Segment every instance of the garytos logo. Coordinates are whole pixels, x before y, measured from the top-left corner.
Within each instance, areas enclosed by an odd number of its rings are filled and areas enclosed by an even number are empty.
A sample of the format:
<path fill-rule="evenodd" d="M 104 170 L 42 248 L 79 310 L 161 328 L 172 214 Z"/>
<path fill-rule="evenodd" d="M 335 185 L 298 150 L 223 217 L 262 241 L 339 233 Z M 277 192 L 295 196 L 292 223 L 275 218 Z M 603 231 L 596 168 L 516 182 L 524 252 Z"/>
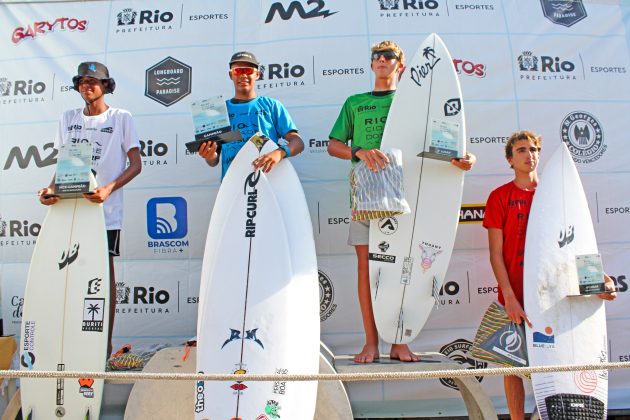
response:
<path fill-rule="evenodd" d="M 485 78 L 487 71 L 487 67 L 485 64 L 477 63 L 467 59 L 455 59 L 455 57 L 452 61 L 457 74 L 468 76 L 473 76 L 479 78 Z"/>
<path fill-rule="evenodd" d="M 305 86 L 308 78 L 312 79 L 314 85 L 314 79 L 312 67 L 308 68 L 298 63 L 284 62 L 282 63 L 271 63 L 259 65 L 260 76 L 257 82 L 257 89 L 285 88 Z"/>
<path fill-rule="evenodd" d="M 603 155 L 608 146 L 604 143 L 604 135 L 602 127 L 600 123 L 592 114 L 581 111 L 576 111 L 566 115 L 561 124 L 561 137 L 567 146 L 573 158 L 576 163 L 591 163 L 596 161 Z"/>
<path fill-rule="evenodd" d="M 326 8 L 326 3 L 322 0 L 309 0 L 305 1 L 291 1 L 288 6 L 284 6 L 283 2 L 276 2 L 272 4 L 265 20 L 266 24 L 272 22 L 276 16 L 285 21 L 290 20 L 296 13 L 301 19 L 322 18 L 326 18 L 339 12 L 332 12 Z"/>
<path fill-rule="evenodd" d="M 577 66 L 572 62 L 556 56 L 537 56 L 531 51 L 523 51 L 521 55 L 517 58 L 519 70 L 521 72 L 520 79 L 525 80 L 539 81 L 548 80 L 578 80 L 574 72 Z"/>
<path fill-rule="evenodd" d="M 545 17 L 555 24 L 561 25 L 567 27 L 571 26 L 587 17 L 587 13 L 582 0 L 541 0 L 542 9 Z"/>
<path fill-rule="evenodd" d="M 440 17 L 440 2 L 436 0 L 377 0 L 380 10 L 380 18 L 417 17 Z"/>
<path fill-rule="evenodd" d="M 4 217 L 0 215 L 0 247 L 32 246 L 36 244 L 36 239 L 38 236 L 42 226 L 38 223 L 34 223 L 27 220 L 17 220 Z"/>
<path fill-rule="evenodd" d="M 116 28 L 115 33 L 123 33 L 142 32 L 168 30 L 173 30 L 172 23 L 174 19 L 174 14 L 170 11 L 165 11 L 157 9 L 153 10 L 143 10 L 137 11 L 130 8 L 125 8 L 116 15 Z"/>
<path fill-rule="evenodd" d="M 168 305 L 171 299 L 171 294 L 169 291 L 152 286 L 140 286 L 130 287 L 124 282 L 116 282 L 116 314 L 169 314 L 173 308 Z"/>
<path fill-rule="evenodd" d="M 12 33 L 11 40 L 15 45 L 26 39 L 33 39 L 38 38 L 51 32 L 70 31 L 77 31 L 82 32 L 87 31 L 88 21 L 84 19 L 73 17 L 60 17 L 54 20 L 36 21 L 28 25 L 16 27 Z"/>
<path fill-rule="evenodd" d="M 37 103 L 46 101 L 44 95 L 47 88 L 46 84 L 42 81 L 33 80 L 11 79 L 0 75 L 0 105 L 7 105 L 29 103 Z"/>

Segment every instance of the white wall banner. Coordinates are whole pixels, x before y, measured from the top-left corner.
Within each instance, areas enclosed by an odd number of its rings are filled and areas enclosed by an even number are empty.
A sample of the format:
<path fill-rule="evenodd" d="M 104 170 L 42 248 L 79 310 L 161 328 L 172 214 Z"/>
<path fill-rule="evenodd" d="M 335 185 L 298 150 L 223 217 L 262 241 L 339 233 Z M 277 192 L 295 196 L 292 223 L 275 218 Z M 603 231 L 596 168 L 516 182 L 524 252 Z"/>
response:
<path fill-rule="evenodd" d="M 569 145 L 584 184 L 606 271 L 616 279 L 620 298 L 607 305 L 611 361 L 630 361 L 630 339 L 627 333 L 630 275 L 630 174 L 627 163 L 627 127 L 630 99 L 629 19 L 619 1 L 569 0 L 318 0 L 270 0 L 248 1 L 164 0 L 159 2 L 125 1 L 50 2 L 0 5 L 0 302 L 5 333 L 18 334 L 28 265 L 46 209 L 37 202 L 36 191 L 50 182 L 57 161 L 52 142 L 61 112 L 84 105 L 70 82 L 81 61 L 102 61 L 118 83 L 114 94 L 107 97 L 108 104 L 129 110 L 134 116 L 141 141 L 142 174 L 125 187 L 125 214 L 121 257 L 116 261 L 117 305 L 114 347 L 129 343 L 136 347 L 182 343 L 195 334 L 199 279 L 207 228 L 220 182 L 220 172 L 186 150 L 185 143 L 193 139 L 190 102 L 221 94 L 230 98 L 234 89 L 228 75 L 228 59 L 237 50 L 252 50 L 263 65 L 257 92 L 281 100 L 293 116 L 306 145 L 303 154 L 291 159 L 305 188 L 318 252 L 322 339 L 336 353 L 356 353 L 362 344 L 363 333 L 356 293 L 356 260 L 353 249 L 346 245 L 349 219 L 348 172 L 351 164 L 327 155 L 328 134 L 346 97 L 373 88 L 369 49 L 374 42 L 390 39 L 400 43 L 409 58 L 428 33 L 439 32 L 451 51 L 466 103 L 469 150 L 478 156 L 478 164 L 466 176 L 463 204 L 455 249 L 439 301 L 426 326 L 411 347 L 415 351 L 439 351 L 471 368 L 480 367 L 467 353 L 484 310 L 496 297 L 496 283 L 489 264 L 486 232 L 480 224 L 489 192 L 513 177 L 502 150 L 509 134 L 520 129 L 532 129 L 544 138 L 541 167 L 562 141 Z M 350 395 L 357 417 L 445 416 L 465 414 L 464 403 L 448 381 L 427 381 L 350 384 Z M 630 409 L 630 372 L 616 371 L 610 373 L 610 409 Z M 500 378 L 485 378 L 480 382 L 501 413 L 507 413 Z M 178 74 L 167 89 L 156 86 L 164 69 Z M 528 411 L 534 405 L 528 392 Z"/>

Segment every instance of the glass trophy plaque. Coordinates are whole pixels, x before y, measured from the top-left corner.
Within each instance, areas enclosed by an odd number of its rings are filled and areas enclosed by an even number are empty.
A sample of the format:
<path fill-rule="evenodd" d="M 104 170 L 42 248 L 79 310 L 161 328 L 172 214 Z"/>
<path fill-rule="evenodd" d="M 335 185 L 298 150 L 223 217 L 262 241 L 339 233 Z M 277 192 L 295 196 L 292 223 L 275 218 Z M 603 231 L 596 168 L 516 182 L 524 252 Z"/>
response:
<path fill-rule="evenodd" d="M 61 144 L 57 158 L 57 168 L 55 176 L 54 194 L 62 197 L 70 197 L 77 196 L 90 191 L 90 179 L 92 155 L 92 147 L 91 143 Z"/>

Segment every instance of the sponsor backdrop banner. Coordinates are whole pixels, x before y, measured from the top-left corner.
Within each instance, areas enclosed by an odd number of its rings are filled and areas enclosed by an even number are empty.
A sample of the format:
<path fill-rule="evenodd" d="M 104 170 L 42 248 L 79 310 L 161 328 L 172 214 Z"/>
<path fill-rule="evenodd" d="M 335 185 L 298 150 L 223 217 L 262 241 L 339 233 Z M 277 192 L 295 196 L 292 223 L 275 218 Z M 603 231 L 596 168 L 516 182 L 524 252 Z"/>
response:
<path fill-rule="evenodd" d="M 258 93 L 282 100 L 294 118 L 306 145 L 303 154 L 291 160 L 301 178 L 309 205 L 318 254 L 322 339 L 336 353 L 355 353 L 364 339 L 356 294 L 356 258 L 347 244 L 349 163 L 327 155 L 328 134 L 346 96 L 372 88 L 369 47 L 385 38 L 397 41 L 410 57 L 429 32 L 438 32 L 449 46 L 462 86 L 468 119 L 468 149 L 478 156 L 478 164 L 467 176 L 456 246 L 440 297 L 440 304 L 411 348 L 417 351 L 439 351 L 470 368 L 486 366 L 471 359 L 469 349 L 484 310 L 496 297 L 497 289 L 488 259 L 486 233 L 481 224 L 489 191 L 511 179 L 511 172 L 503 157 L 503 146 L 511 131 L 528 128 L 544 136 L 541 166 L 563 141 L 570 148 L 584 183 L 606 271 L 615 278 L 620 296 L 607 306 L 610 361 L 630 361 L 630 342 L 625 332 L 629 316 L 630 202 L 630 172 L 627 165 L 627 118 L 630 100 L 630 58 L 628 52 L 629 15 L 618 1 L 560 0 L 320 0 L 182 1 L 113 1 L 0 4 L 0 257 L 1 312 L 6 334 L 19 334 L 28 264 L 46 211 L 34 193 L 52 179 L 57 152 L 52 145 L 58 118 L 64 110 L 83 106 L 79 94 L 72 90 L 71 80 L 80 61 L 104 61 L 118 85 L 114 94 L 107 97 L 109 105 L 128 109 L 135 117 L 141 141 L 143 173 L 125 188 L 125 214 L 121 257 L 116 260 L 117 310 L 114 347 L 130 342 L 136 348 L 161 344 L 179 345 L 195 334 L 199 279 L 207 226 L 219 185 L 220 172 L 186 150 L 184 143 L 194 138 L 190 102 L 221 94 L 229 98 L 233 91 L 227 64 L 232 52 L 251 49 L 261 61 L 262 78 L 257 82 Z M 357 417 L 463 415 L 466 410 L 451 380 L 349 384 L 350 395 Z M 610 408 L 629 409 L 630 373 L 617 371 L 610 374 Z M 507 412 L 500 378 L 479 379 L 501 413 Z M 534 405 L 528 392 L 528 411 Z"/>

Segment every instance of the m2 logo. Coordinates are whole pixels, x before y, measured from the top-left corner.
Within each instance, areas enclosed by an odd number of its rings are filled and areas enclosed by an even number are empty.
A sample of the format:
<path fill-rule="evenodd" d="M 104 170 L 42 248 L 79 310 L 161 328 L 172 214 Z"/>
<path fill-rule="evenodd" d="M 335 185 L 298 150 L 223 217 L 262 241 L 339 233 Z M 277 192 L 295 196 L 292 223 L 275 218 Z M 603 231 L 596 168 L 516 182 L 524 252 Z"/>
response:
<path fill-rule="evenodd" d="M 13 147 L 9 152 L 8 156 L 3 169 L 6 170 L 10 169 L 14 162 L 16 162 L 20 169 L 25 169 L 30 165 L 31 161 L 34 161 L 35 165 L 40 168 L 56 164 L 57 159 L 56 159 L 58 151 L 54 147 L 54 143 L 50 142 L 43 145 L 44 152 L 49 150 L 47 155 L 40 154 L 38 147 L 34 145 L 32 145 L 27 148 L 25 153 L 17 146 Z"/>
<path fill-rule="evenodd" d="M 291 19 L 295 11 L 303 19 L 308 19 L 318 17 L 326 18 L 338 12 L 332 12 L 329 10 L 323 10 L 325 7 L 325 2 L 322 0 L 307 0 L 306 5 L 314 5 L 314 8 L 307 12 L 300 1 L 292 1 L 286 9 L 280 1 L 272 4 L 266 18 L 265 23 L 270 23 L 274 18 L 277 13 L 282 20 L 287 20 Z"/>

